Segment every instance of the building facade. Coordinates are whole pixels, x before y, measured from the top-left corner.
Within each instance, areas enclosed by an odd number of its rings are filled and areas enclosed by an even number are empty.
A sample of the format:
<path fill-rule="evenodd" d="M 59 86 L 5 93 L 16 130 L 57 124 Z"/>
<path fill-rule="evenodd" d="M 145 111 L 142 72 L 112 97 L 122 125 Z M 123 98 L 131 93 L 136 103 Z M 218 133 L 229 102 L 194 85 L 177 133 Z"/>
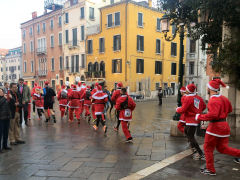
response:
<path fill-rule="evenodd" d="M 1 60 L 1 70 L 0 74 L 1 82 L 17 82 L 20 77 L 21 79 L 22 75 L 22 47 L 16 47 L 18 48 L 9 49 L 9 50 L 4 59 Z"/>
<path fill-rule="evenodd" d="M 33 86 L 36 81 L 41 86 L 43 86 L 45 81 L 49 81 L 51 86 L 55 89 L 57 85 L 63 84 L 64 76 L 64 66 L 62 46 L 62 23 L 63 25 L 62 16 L 62 5 L 52 4 L 48 4 L 48 7 L 44 7 L 50 9 L 49 13 L 45 8 L 45 13 L 38 17 L 35 11 L 32 15 L 32 19 L 28 21 L 21 24 L 22 38 L 22 50 L 23 72 L 23 77 L 30 87 L 34 87 Z"/>
<path fill-rule="evenodd" d="M 6 78 L 4 78 L 3 74 L 6 74 L 6 67 L 5 58 L 8 53 L 8 49 L 0 49 L 0 69 L 1 67 L 0 76 L 0 86 L 3 86 L 3 82 L 4 82 Z"/>
<path fill-rule="evenodd" d="M 129 93 L 138 93 L 147 96 L 151 96 L 156 95 L 156 91 L 160 86 L 164 88 L 171 87 L 172 91 L 172 94 L 176 94 L 178 78 L 179 50 L 179 38 L 178 34 L 172 42 L 165 41 L 164 35 L 161 31 L 161 25 L 160 20 L 163 15 L 164 14 L 151 7 L 151 4 L 143 3 L 139 3 L 132 1 L 123 1 L 111 5 L 100 8 L 100 32 L 87 37 L 87 73 L 86 71 L 87 81 L 105 81 L 109 89 L 113 89 L 119 81 L 123 82 L 124 86 L 128 86 Z M 176 27 L 172 25 L 168 34 L 175 33 Z"/>

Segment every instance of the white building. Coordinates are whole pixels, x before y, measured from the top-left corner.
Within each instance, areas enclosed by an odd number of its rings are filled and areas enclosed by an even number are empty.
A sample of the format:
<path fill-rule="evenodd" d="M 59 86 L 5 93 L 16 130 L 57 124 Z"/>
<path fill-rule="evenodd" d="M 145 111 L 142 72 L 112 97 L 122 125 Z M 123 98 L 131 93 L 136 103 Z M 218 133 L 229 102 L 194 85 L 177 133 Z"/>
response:
<path fill-rule="evenodd" d="M 206 85 L 208 81 L 208 77 L 206 74 L 206 70 L 207 56 L 205 51 L 202 51 L 201 42 L 201 40 L 194 41 L 189 38 L 187 38 L 186 47 L 187 45 L 187 53 L 185 69 L 185 84 L 187 85 L 191 83 L 193 83 L 197 86 L 197 90 L 198 94 L 199 95 L 205 99 L 207 98 L 206 89 Z"/>
<path fill-rule="evenodd" d="M 22 77 L 22 47 L 18 47 L 16 48 L 10 49 L 4 59 L 1 59 L 0 65 L 1 64 L 0 78 L 2 83 L 7 82 L 17 82 L 20 77 Z"/>

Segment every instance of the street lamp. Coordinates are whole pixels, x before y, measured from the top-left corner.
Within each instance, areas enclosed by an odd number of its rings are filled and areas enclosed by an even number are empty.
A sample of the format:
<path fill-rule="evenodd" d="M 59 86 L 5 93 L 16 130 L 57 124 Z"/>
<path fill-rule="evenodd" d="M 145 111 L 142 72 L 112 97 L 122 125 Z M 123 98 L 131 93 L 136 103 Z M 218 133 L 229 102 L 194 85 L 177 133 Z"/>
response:
<path fill-rule="evenodd" d="M 170 27 L 169 19 L 167 15 L 164 15 L 161 19 L 161 23 L 162 31 L 164 34 L 165 40 L 168 41 L 173 41 L 175 38 L 177 34 L 177 32 L 179 32 L 180 42 L 180 49 L 179 66 L 178 83 L 178 96 L 177 100 L 178 104 L 178 107 L 181 106 L 181 97 L 180 88 L 182 87 L 183 83 L 183 52 L 184 54 L 183 50 L 184 30 L 184 23 L 180 23 L 176 29 L 176 30 L 173 35 L 168 37 L 167 34 L 169 31 L 169 25 Z"/>

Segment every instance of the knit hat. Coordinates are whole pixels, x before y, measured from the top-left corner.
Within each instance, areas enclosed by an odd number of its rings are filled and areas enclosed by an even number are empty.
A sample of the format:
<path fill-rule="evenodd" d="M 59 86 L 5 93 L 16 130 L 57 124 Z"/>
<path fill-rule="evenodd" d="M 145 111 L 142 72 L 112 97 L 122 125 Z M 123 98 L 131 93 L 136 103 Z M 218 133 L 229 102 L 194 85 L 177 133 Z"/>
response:
<path fill-rule="evenodd" d="M 186 91 L 190 93 L 195 93 L 196 91 L 196 86 L 193 84 L 189 84 L 188 86 L 187 84 Z"/>
<path fill-rule="evenodd" d="M 213 79 L 215 80 L 211 80 L 208 84 L 208 88 L 214 91 L 219 91 L 220 87 L 220 85 L 227 88 L 228 90 L 229 88 L 229 86 L 227 86 L 220 80 L 222 79 Z"/>
<path fill-rule="evenodd" d="M 181 87 L 180 92 L 186 92 L 186 88 L 185 87 Z"/>
<path fill-rule="evenodd" d="M 123 86 L 122 82 L 120 82 L 117 84 L 117 88 L 122 88 Z"/>

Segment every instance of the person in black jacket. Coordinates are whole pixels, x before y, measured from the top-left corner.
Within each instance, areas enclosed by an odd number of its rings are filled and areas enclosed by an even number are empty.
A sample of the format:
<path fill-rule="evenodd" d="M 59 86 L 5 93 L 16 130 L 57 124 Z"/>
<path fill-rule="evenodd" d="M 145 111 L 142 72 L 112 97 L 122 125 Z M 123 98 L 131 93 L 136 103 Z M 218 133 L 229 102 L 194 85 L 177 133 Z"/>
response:
<path fill-rule="evenodd" d="M 9 106 L 7 100 L 7 94 L 4 94 L 3 89 L 0 89 L 0 152 L 2 152 L 2 150 L 11 150 L 11 149 L 7 144 L 8 140 L 8 136 L 10 120 L 10 115 Z"/>

